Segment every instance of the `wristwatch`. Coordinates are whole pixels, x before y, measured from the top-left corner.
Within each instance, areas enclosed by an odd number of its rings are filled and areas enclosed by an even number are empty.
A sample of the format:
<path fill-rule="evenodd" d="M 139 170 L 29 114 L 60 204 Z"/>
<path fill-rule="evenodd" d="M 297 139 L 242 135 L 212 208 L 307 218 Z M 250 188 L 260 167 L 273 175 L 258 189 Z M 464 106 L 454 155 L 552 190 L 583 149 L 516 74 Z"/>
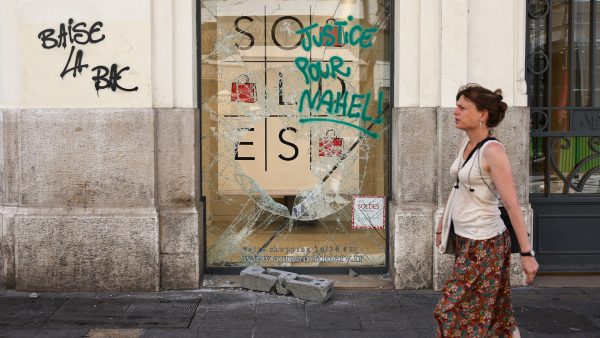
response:
<path fill-rule="evenodd" d="M 521 252 L 520 255 L 523 256 L 528 256 L 535 257 L 535 251 L 533 250 L 526 252 Z"/>

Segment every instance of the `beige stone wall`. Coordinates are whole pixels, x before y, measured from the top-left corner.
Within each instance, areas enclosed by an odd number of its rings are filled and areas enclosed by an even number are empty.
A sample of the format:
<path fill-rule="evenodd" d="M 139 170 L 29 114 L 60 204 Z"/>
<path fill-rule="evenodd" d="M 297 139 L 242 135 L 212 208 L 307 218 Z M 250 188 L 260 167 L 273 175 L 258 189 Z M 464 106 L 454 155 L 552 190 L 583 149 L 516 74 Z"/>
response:
<path fill-rule="evenodd" d="M 431 251 L 432 244 L 431 224 L 435 207 L 436 186 L 437 182 L 436 171 L 436 108 L 398 108 L 393 111 L 392 172 L 393 209 L 390 224 L 393 228 L 393 257 L 393 273 L 396 288 L 407 289 L 431 288 L 432 258 Z"/>
<path fill-rule="evenodd" d="M 0 191 L 1 212 L 0 241 L 0 284 L 22 290 L 147 290 L 193 288 L 199 286 L 201 241 L 198 216 L 196 133 L 197 111 L 193 109 L 0 109 L 1 152 L 0 177 L 2 183 Z"/>

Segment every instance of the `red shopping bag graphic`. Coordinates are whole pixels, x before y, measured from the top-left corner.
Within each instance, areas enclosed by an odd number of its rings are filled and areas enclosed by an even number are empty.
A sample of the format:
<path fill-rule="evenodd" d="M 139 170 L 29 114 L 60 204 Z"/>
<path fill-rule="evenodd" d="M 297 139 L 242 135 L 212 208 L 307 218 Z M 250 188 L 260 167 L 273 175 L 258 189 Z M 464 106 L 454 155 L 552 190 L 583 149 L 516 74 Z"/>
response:
<path fill-rule="evenodd" d="M 325 137 L 321 137 L 319 140 L 319 157 L 341 157 L 343 149 L 343 139 L 336 136 L 334 130 L 328 130 Z"/>
<path fill-rule="evenodd" d="M 339 36 L 338 26 L 335 25 L 335 18 L 331 18 L 326 21 L 326 25 L 327 24 L 333 27 L 330 32 L 334 37 L 333 42 L 332 42 L 330 37 L 329 36 L 325 37 L 323 37 L 322 46 L 329 46 L 333 45 L 335 47 L 343 47 L 344 45 L 345 44 L 340 41 Z M 342 28 L 341 36 L 343 37 L 343 30 Z M 323 29 L 323 27 L 321 27 L 321 32 Z"/>
<path fill-rule="evenodd" d="M 240 81 L 239 79 L 232 83 L 231 88 L 231 102 L 237 102 L 252 103 L 256 102 L 256 84 L 249 81 L 249 78 L 246 74 L 245 77 L 244 82 Z"/>

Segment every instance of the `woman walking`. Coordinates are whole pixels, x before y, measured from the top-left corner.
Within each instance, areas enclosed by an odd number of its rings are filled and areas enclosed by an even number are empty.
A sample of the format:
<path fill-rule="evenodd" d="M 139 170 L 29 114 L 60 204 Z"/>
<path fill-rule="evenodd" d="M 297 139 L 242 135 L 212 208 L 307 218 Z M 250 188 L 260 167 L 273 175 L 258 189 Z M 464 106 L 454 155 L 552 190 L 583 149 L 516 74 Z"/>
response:
<path fill-rule="evenodd" d="M 464 130 L 467 136 L 456 159 L 451 167 L 450 172 L 456 183 L 451 194 L 452 202 L 448 204 L 436 230 L 436 246 L 442 250 L 448 245 L 455 245 L 455 262 L 452 274 L 443 288 L 442 296 L 434 311 L 438 337 L 519 337 L 519 332 L 513 314 L 510 287 L 510 236 L 500 216 L 498 195 L 507 210 L 521 249 L 521 261 L 528 284 L 532 282 L 538 268 L 525 226 L 525 221 L 518 202 L 510 164 L 504 146 L 491 136 L 492 130 L 503 120 L 507 107 L 499 90 L 493 92 L 476 84 L 468 84 L 460 89 L 456 96 L 455 122 L 456 128 Z M 451 221 L 455 235 L 454 243 L 443 243 L 442 239 L 447 237 Z"/>

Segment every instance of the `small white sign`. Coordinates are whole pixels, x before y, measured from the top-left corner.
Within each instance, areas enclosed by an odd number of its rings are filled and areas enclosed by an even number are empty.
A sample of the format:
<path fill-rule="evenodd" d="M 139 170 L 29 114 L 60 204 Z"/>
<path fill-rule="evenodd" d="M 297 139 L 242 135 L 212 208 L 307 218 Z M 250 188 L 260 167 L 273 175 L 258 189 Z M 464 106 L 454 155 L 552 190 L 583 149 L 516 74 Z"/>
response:
<path fill-rule="evenodd" d="M 353 207 L 352 228 L 374 228 L 383 229 L 385 226 L 385 211 L 386 205 L 384 196 L 353 196 Z"/>

